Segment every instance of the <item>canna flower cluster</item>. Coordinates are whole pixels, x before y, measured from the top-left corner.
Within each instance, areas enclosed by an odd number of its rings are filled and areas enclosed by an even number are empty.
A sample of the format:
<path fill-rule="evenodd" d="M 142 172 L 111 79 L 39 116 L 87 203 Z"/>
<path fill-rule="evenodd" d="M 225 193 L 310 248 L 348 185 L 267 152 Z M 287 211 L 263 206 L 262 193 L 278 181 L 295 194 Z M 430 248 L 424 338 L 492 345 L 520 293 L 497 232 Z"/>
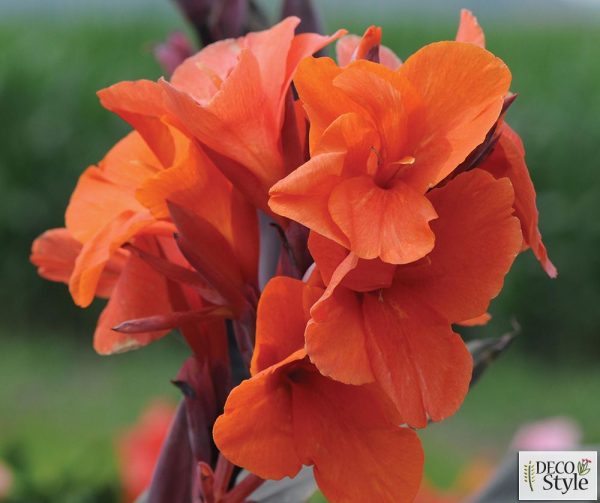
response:
<path fill-rule="evenodd" d="M 183 494 L 181 501 L 241 501 L 265 479 L 293 478 L 303 466 L 312 466 L 319 487 L 331 502 L 413 502 L 421 482 L 424 455 L 416 430 L 453 415 L 466 397 L 473 369 L 472 356 L 452 326 L 485 324 L 490 301 L 498 295 L 516 255 L 530 247 L 550 277 L 557 276 L 539 234 L 535 194 L 524 158 L 523 143 L 503 117 L 516 96 L 510 92 L 511 73 L 503 62 L 484 48 L 484 35 L 472 13 L 463 10 L 456 40 L 430 44 L 403 61 L 381 43 L 381 29 L 372 26 L 363 35 L 294 33 L 300 19 L 290 16 L 268 30 L 212 43 L 179 65 L 169 80 L 122 82 L 98 92 L 102 105 L 132 125 L 133 131 L 113 147 L 101 162 L 83 172 L 67 208 L 65 228 L 49 230 L 35 241 L 31 258 L 43 278 L 66 283 L 76 304 L 86 308 L 95 297 L 109 298 L 95 331 L 94 348 L 103 355 L 139 348 L 178 328 L 194 354 L 175 381 L 186 397 L 150 487 L 151 494 Z M 337 60 L 312 56 L 336 40 Z M 231 489 L 233 465 L 253 473 Z M 245 367 L 244 380 L 236 386 L 235 360 L 238 352 Z M 276 273 L 263 288 L 261 279 L 273 269 Z"/>

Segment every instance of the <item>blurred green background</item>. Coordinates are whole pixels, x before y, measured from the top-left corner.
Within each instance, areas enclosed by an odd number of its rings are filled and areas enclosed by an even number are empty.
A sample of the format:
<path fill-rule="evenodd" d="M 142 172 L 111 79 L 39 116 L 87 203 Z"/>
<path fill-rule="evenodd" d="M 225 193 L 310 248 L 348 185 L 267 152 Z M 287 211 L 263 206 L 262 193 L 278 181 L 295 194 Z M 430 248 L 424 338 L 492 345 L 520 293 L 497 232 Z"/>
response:
<path fill-rule="evenodd" d="M 42 281 L 28 262 L 30 242 L 46 228 L 61 226 L 68 198 L 83 168 L 98 161 L 128 127 L 98 105 L 95 91 L 120 80 L 158 77 L 163 73 L 152 56 L 152 47 L 174 30 L 187 28 L 166 0 L 163 5 L 120 14 L 79 8 L 37 12 L 35 8 L 0 11 L 0 271 L 0 458 L 22 467 L 22 481 L 42 488 L 42 492 L 61 494 L 61 501 L 95 501 L 87 489 L 98 486 L 109 502 L 118 485 L 113 447 L 114 434 L 133 422 L 145 404 L 155 395 L 178 398 L 170 383 L 187 351 L 174 335 L 140 352 L 107 358 L 92 353 L 91 336 L 100 305 L 83 312 L 72 304 L 65 286 Z M 600 192 L 599 159 L 600 67 L 597 54 L 600 43 L 600 26 L 597 15 L 574 14 L 575 2 L 531 2 L 528 12 L 484 8 L 484 2 L 462 2 L 473 9 L 486 31 L 489 49 L 506 61 L 513 72 L 513 91 L 520 93 L 507 118 L 524 139 L 531 174 L 537 189 L 542 233 L 560 277 L 550 281 L 529 252 L 519 257 L 502 293 L 492 306 L 493 320 L 488 327 L 469 330 L 468 337 L 491 337 L 510 330 L 510 319 L 517 319 L 523 330 L 516 342 L 468 397 L 462 410 L 453 418 L 424 432 L 428 477 L 440 486 L 449 486 L 474 455 L 499 460 L 518 424 L 555 415 L 569 416 L 581 424 L 586 442 L 600 442 L 600 367 Z M 414 5 L 396 7 L 393 15 L 386 15 L 388 2 L 382 2 L 372 16 L 331 8 L 326 14 L 328 29 L 344 26 L 359 34 L 372 21 L 384 27 L 384 42 L 404 58 L 428 42 L 454 38 L 459 12 L 416 9 Z"/>

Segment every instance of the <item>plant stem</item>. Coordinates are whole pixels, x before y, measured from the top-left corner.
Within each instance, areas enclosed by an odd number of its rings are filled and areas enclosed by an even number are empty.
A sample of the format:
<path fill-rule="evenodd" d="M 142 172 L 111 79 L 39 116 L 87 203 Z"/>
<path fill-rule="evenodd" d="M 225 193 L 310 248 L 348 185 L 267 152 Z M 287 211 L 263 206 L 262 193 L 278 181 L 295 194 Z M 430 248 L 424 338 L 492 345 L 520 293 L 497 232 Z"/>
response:
<path fill-rule="evenodd" d="M 220 452 L 215 469 L 215 497 L 218 502 L 227 491 L 234 469 L 234 465 L 227 460 Z"/>

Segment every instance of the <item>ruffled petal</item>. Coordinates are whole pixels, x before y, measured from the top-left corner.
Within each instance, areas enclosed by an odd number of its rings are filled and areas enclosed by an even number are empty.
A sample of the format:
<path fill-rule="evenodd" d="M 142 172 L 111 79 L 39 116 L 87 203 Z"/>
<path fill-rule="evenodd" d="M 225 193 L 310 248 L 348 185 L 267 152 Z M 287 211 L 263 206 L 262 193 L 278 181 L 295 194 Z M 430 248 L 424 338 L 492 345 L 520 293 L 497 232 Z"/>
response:
<path fill-rule="evenodd" d="M 38 267 L 38 274 L 48 280 L 68 284 L 74 269 L 76 260 L 82 249 L 82 245 L 72 237 L 68 230 L 64 228 L 59 228 L 46 231 L 34 241 L 30 258 L 31 262 Z M 120 275 L 128 256 L 127 252 L 122 251 L 114 254 L 106 264 L 98 281 L 95 294 L 99 297 L 109 297 Z"/>
<path fill-rule="evenodd" d="M 219 450 L 230 462 L 243 467 L 263 478 L 278 480 L 284 477 L 295 477 L 303 464 L 296 451 L 291 393 L 282 375 L 287 365 L 303 357 L 303 350 L 276 365 L 269 367 L 251 378 L 243 382 L 230 393 L 224 408 L 224 413 L 216 421 L 213 431 L 213 438 Z"/>
<path fill-rule="evenodd" d="M 92 301 L 97 291 L 102 274 L 110 260 L 122 245 L 126 243 L 140 231 L 154 223 L 154 218 L 147 212 L 136 213 L 131 211 L 125 211 L 116 217 L 83 245 L 82 249 L 75 262 L 75 266 L 69 282 L 69 290 L 75 303 L 82 307 L 87 307 Z"/>
<path fill-rule="evenodd" d="M 305 58 L 299 65 L 294 79 L 294 83 L 307 113 L 310 123 L 309 141 L 312 150 L 327 127 L 339 116 L 345 113 L 355 112 L 361 115 L 365 115 L 364 109 L 346 96 L 344 92 L 333 84 L 334 80 L 343 70 L 337 66 L 331 58 Z"/>
<path fill-rule="evenodd" d="M 35 239 L 32 245 L 30 260 L 37 267 L 37 271 L 39 275 L 48 280 L 57 282 L 68 283 L 74 267 L 75 261 L 82 248 L 81 243 L 74 239 L 66 228 L 57 228 L 48 230 Z"/>
<path fill-rule="evenodd" d="M 72 195 L 65 215 L 66 227 L 74 238 L 83 243 L 93 238 L 99 231 L 124 212 L 145 212 L 144 207 L 135 200 L 135 191 L 146 179 L 153 176 L 161 170 L 161 166 L 139 134 L 133 131 L 114 146 L 99 165 L 90 167 L 82 174 Z"/>
<path fill-rule="evenodd" d="M 378 64 L 364 60 L 358 60 L 348 67 L 333 80 L 333 85 L 343 91 L 345 95 L 366 110 L 368 116 L 379 133 L 381 140 L 378 155 L 389 163 L 400 160 L 401 158 L 412 154 L 411 146 L 407 146 L 409 111 L 416 106 L 415 99 L 406 86 L 402 93 L 397 87 L 398 74 L 387 69 Z M 360 134 L 355 132 L 356 137 Z"/>
<path fill-rule="evenodd" d="M 343 171 L 347 152 L 332 152 L 315 156 L 272 187 L 270 191 L 269 207 L 276 213 L 280 215 L 296 221 L 342 244 L 347 243 L 347 239 L 333 220 L 329 212 L 328 204 L 330 193 L 339 182 Z"/>
<path fill-rule="evenodd" d="M 441 181 L 467 157 L 483 140 L 500 115 L 504 98 L 508 92 L 511 79 L 511 75 L 506 65 L 491 53 L 472 44 L 453 42 L 438 42 L 424 47 L 411 56 L 396 73 L 403 78 L 421 95 L 422 110 L 410 120 L 410 133 L 408 143 L 413 147 L 411 154 L 416 161 L 403 175 L 403 181 L 419 190 L 423 191 Z"/>
<path fill-rule="evenodd" d="M 271 188 L 269 205 L 274 212 L 294 220 L 343 245 L 347 245 L 347 239 L 329 214 L 328 202 L 332 191 L 345 177 L 360 175 L 376 170 L 376 156 L 371 148 L 380 146 L 378 136 L 370 121 L 355 113 L 347 113 L 336 119 L 323 134 L 314 150 L 313 157 Z"/>
<path fill-rule="evenodd" d="M 207 106 L 203 106 L 186 93 L 163 80 L 159 83 L 165 91 L 167 106 L 171 115 L 174 116 L 188 134 L 196 138 L 210 149 L 240 164 L 243 168 L 224 172 L 234 185 L 244 191 L 252 202 L 260 207 L 266 206 L 266 196 L 270 187 L 285 174 L 282 154 L 279 143 L 280 130 L 272 115 L 264 111 L 270 99 L 261 86 L 259 62 L 249 49 L 243 49 L 237 64 L 219 90 Z"/>
<path fill-rule="evenodd" d="M 450 322 L 458 322 L 479 316 L 486 312 L 490 302 L 501 290 L 505 276 L 521 248 L 522 238 L 518 220 L 513 216 L 512 206 L 514 199 L 514 192 L 508 179 L 495 180 L 492 176 L 480 170 L 474 170 L 458 176 L 442 188 L 431 191 L 428 195 L 440 218 L 431 224 L 436 237 L 436 243 L 432 252 L 420 262 L 399 267 L 396 274 L 395 285 L 411 298 L 418 298 L 432 306 Z"/>
<path fill-rule="evenodd" d="M 188 58 L 176 68 L 171 78 L 171 82 L 174 86 L 190 95 L 199 103 L 206 104 L 218 91 L 222 84 L 236 64 L 241 50 L 242 39 L 226 39 L 209 44 L 196 54 Z"/>
<path fill-rule="evenodd" d="M 348 238 L 350 250 L 357 254 L 360 258 L 369 259 L 381 258 L 385 263 L 400 264 L 415 261 L 427 254 L 433 248 L 435 236 L 430 227 L 429 222 L 438 216 L 428 199 L 401 181 L 397 181 L 389 188 L 385 189 L 376 185 L 370 176 L 362 176 L 345 180 L 336 186 L 329 200 L 329 211 L 334 221 Z"/>

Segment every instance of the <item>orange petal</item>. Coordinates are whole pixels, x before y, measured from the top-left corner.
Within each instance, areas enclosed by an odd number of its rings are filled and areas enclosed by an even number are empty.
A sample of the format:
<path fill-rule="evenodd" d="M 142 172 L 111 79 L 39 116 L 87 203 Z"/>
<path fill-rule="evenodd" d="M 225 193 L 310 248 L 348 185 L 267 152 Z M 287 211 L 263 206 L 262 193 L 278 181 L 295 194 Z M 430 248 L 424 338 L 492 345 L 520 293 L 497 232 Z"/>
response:
<path fill-rule="evenodd" d="M 329 195 L 340 179 L 344 167 L 346 152 L 333 152 L 316 156 L 273 186 L 270 191 L 269 206 L 275 213 L 296 221 L 338 242 L 347 243 L 346 238 L 332 219 L 329 213 L 328 204 Z"/>
<path fill-rule="evenodd" d="M 349 252 L 346 248 L 327 238 L 311 230 L 308 240 L 308 246 L 310 253 L 318 267 L 321 276 L 325 284 L 329 284 L 332 276 L 338 266 L 347 256 Z"/>
<path fill-rule="evenodd" d="M 538 225 L 539 214 L 536 205 L 536 193 L 525 162 L 523 145 L 518 135 L 505 122 L 501 128 L 501 135 L 493 152 L 480 167 L 490 172 L 495 178 L 508 177 L 512 183 L 515 193 L 514 209 L 516 215 L 520 220 L 525 243 L 531 247 L 536 257 L 548 275 L 553 278 L 557 276 L 557 270 L 550 260 L 542 240 Z"/>
<path fill-rule="evenodd" d="M 380 258 L 385 262 L 396 264 L 411 262 L 425 256 L 434 246 L 434 235 L 429 226 L 429 222 L 437 217 L 435 210 L 426 198 L 401 181 L 396 181 L 392 187 L 385 189 L 376 185 L 370 176 L 349 178 L 336 186 L 329 200 L 329 210 L 334 221 L 348 238 L 350 250 L 363 259 L 371 259 Z"/>
<path fill-rule="evenodd" d="M 486 135 L 498 118 L 510 84 L 511 74 L 505 64 L 489 52 L 474 45 L 455 42 L 439 42 L 424 47 L 411 56 L 398 70 L 398 76 L 407 80 L 415 91 L 420 93 L 423 107 L 420 117 L 411 118 L 409 144 L 414 147 L 410 154 L 417 160 L 402 176 L 406 183 L 421 191 L 433 186 L 443 179 L 464 160 L 473 149 L 483 142 Z"/>
<path fill-rule="evenodd" d="M 138 348 L 164 336 L 170 330 L 163 330 L 134 334 L 124 334 L 113 331 L 111 328 L 127 320 L 170 313 L 172 309 L 168 298 L 167 283 L 164 277 L 155 271 L 135 254 L 131 254 L 113 291 L 109 301 L 99 319 L 94 338 L 94 348 L 100 354 L 113 354 Z M 140 241 L 137 246 L 150 247 L 149 242 L 144 244 Z"/>
<path fill-rule="evenodd" d="M 212 44 L 187 60 L 176 70 L 170 84 L 162 80 L 157 84 L 145 81 L 121 84 L 100 92 L 103 104 L 120 115 L 138 129 L 166 166 L 173 161 L 173 151 L 163 144 L 170 138 L 161 136 L 168 123 L 200 141 L 209 151 L 209 155 L 224 156 L 226 163 L 215 157 L 224 173 L 256 206 L 268 211 L 266 196 L 270 186 L 285 175 L 285 164 L 280 143 L 280 136 L 284 113 L 285 100 L 292 76 L 300 59 L 312 53 L 344 33 L 340 31 L 330 37 L 307 33 L 294 38 L 294 31 L 300 19 L 289 17 L 268 30 L 249 34 L 236 40 L 228 40 Z"/>
<path fill-rule="evenodd" d="M 306 329 L 306 350 L 311 360 L 317 367 L 320 373 L 347 384 L 359 385 L 372 382 L 375 380 L 366 349 L 366 334 L 361 311 L 361 301 L 357 294 L 345 288 L 337 288 L 332 291 L 315 305 L 311 311 L 312 318 Z"/>
<path fill-rule="evenodd" d="M 467 391 L 471 376 L 472 362 L 470 355 L 460 337 L 451 330 L 450 323 L 422 301 L 413 299 L 400 285 L 376 292 L 360 294 L 339 286 L 338 270 L 322 298 L 311 309 L 312 318 L 306 330 L 306 346 L 308 355 L 321 373 L 344 383 L 361 384 L 376 381 L 388 395 L 396 406 L 403 422 L 415 427 L 425 427 L 428 418 L 440 420 L 453 414 L 461 404 Z M 341 276 L 346 276 L 350 263 L 342 265 L 343 269 Z"/>
<path fill-rule="evenodd" d="M 388 288 L 391 284 L 397 266 L 383 262 L 379 259 L 367 260 L 359 259 L 356 268 L 352 270 L 346 275 L 341 284 L 352 290 L 364 292 L 384 288 Z M 315 261 L 325 284 L 329 284 L 336 269 L 349 253 L 347 249 L 333 241 L 315 232 L 310 232 L 308 243 L 310 252 Z"/>
<path fill-rule="evenodd" d="M 34 241 L 30 259 L 38 268 L 38 274 L 49 280 L 68 284 L 74 268 L 77 257 L 81 251 L 82 245 L 72 237 L 67 229 L 60 228 L 48 230 Z M 107 263 L 98 282 L 96 290 L 96 296 L 105 298 L 109 297 L 120 275 L 128 256 L 127 252 L 122 251 L 114 254 Z"/>
<path fill-rule="evenodd" d="M 218 92 L 223 82 L 237 63 L 243 39 L 227 39 L 218 41 L 208 45 L 194 55 L 188 58 L 176 68 L 171 78 L 171 83 L 179 89 L 187 93 L 200 103 L 205 104 Z"/>
<path fill-rule="evenodd" d="M 371 501 L 395 503 L 408 503 L 413 501 L 422 477 L 423 453 L 419 440 L 415 432 L 407 428 L 400 428 L 389 422 L 389 415 L 385 402 L 376 390 L 368 386 L 347 386 L 313 373 L 292 386 L 294 427 L 297 449 L 302 459 L 310 460 L 314 465 L 314 475 L 320 490 L 331 503 L 361 503 Z"/>
<path fill-rule="evenodd" d="M 291 44 L 287 59 L 287 68 L 286 79 L 283 88 L 287 88 L 290 84 L 293 77 L 301 61 L 307 57 L 312 55 L 325 47 L 332 42 L 341 38 L 348 32 L 344 29 L 340 29 L 330 36 L 313 33 L 302 33 L 294 37 Z"/>
<path fill-rule="evenodd" d="M 93 238 L 99 231 L 124 212 L 147 212 L 134 198 L 137 187 L 160 170 L 161 166 L 139 134 L 132 131 L 112 148 L 98 166 L 92 166 L 82 174 L 72 195 L 65 215 L 66 227 L 74 238 L 83 243 Z"/>
<path fill-rule="evenodd" d="M 137 130 L 147 143 L 164 167 L 169 166 L 173 161 L 175 153 L 175 146 L 168 127 L 162 118 L 165 114 L 163 91 L 155 82 L 143 80 L 131 82 L 124 81 L 104 89 L 97 93 L 103 106 L 107 109 L 115 113 Z"/>
<path fill-rule="evenodd" d="M 282 154 L 279 143 L 280 132 L 273 116 L 265 111 L 265 104 L 269 100 L 261 86 L 259 63 L 249 49 L 243 49 L 238 63 L 222 86 L 220 91 L 205 108 L 190 96 L 164 81 L 160 82 L 167 97 L 167 105 L 171 114 L 178 120 L 189 134 L 214 151 L 242 165 L 245 169 L 228 171 L 223 173 L 230 178 L 231 182 L 245 192 L 252 202 L 259 207 L 265 207 L 268 189 L 285 174 Z"/>
<path fill-rule="evenodd" d="M 367 172 L 373 172 L 377 169 L 373 164 L 376 159 L 371 147 L 379 145 L 377 135 L 370 121 L 353 112 L 338 117 L 325 131 L 314 150 L 313 158 L 271 187 L 269 205 L 274 212 L 294 220 L 346 246 L 347 240 L 329 214 L 328 203 L 329 197 L 336 184 L 345 176 L 363 174 Z"/>
<path fill-rule="evenodd" d="M 73 238 L 67 229 L 63 228 L 57 228 L 46 231 L 42 234 L 33 242 L 30 260 L 37 268 L 38 274 L 47 280 L 65 283 L 68 283 L 73 270 L 75 261 L 83 245 Z"/>
<path fill-rule="evenodd" d="M 425 427 L 429 417 L 434 421 L 443 420 L 457 411 L 467 393 L 472 371 L 472 359 L 465 345 L 459 336 L 452 332 L 448 322 L 427 306 L 406 296 L 402 290 L 393 287 L 378 294 L 365 294 L 363 302 L 363 312 L 367 334 L 366 345 L 374 376 L 378 383 L 393 401 L 404 422 L 414 427 Z"/>
<path fill-rule="evenodd" d="M 248 469 L 253 473 L 263 478 L 278 480 L 286 476 L 291 477 L 295 476 L 302 466 L 302 462 L 296 453 L 296 449 L 293 429 L 294 425 L 292 413 L 292 398 L 288 386 L 283 385 L 281 374 L 285 366 L 303 356 L 302 350 L 277 365 L 269 367 L 248 380 L 244 381 L 229 394 L 223 413 L 217 420 L 213 429 L 213 438 L 219 450 L 230 462 Z"/>
<path fill-rule="evenodd" d="M 470 43 L 485 49 L 485 35 L 476 18 L 469 9 L 461 9 L 461 14 L 459 27 L 456 36 L 455 41 L 460 42 Z"/>
<path fill-rule="evenodd" d="M 405 84 L 406 91 L 402 92 L 395 86 L 398 74 L 369 61 L 359 60 L 352 64 L 333 80 L 333 85 L 343 91 L 346 96 L 364 108 L 379 132 L 381 138 L 380 157 L 389 162 L 397 161 L 407 155 L 412 155 L 412 151 L 407 151 L 407 129 L 410 109 L 416 106 Z"/>
<path fill-rule="evenodd" d="M 267 284 L 261 295 L 258 306 L 256 332 L 256 345 L 251 365 L 251 374 L 253 375 L 283 360 L 296 351 L 304 347 L 304 334 L 307 323 L 310 317 L 310 308 L 323 293 L 323 289 L 310 286 L 298 280 L 282 276 L 271 279 Z"/>
<path fill-rule="evenodd" d="M 504 278 L 521 247 L 522 239 L 518 221 L 512 214 L 513 190 L 508 179 L 496 180 L 482 170 L 474 170 L 458 176 L 442 188 L 431 191 L 428 195 L 440 218 L 431 224 L 436 237 L 435 248 L 423 261 L 398 268 L 395 284 L 402 284 L 405 295 L 427 302 L 451 322 L 458 322 L 478 316 L 486 312 L 490 302 L 501 290 Z"/>
<path fill-rule="evenodd" d="M 333 80 L 343 71 L 329 58 L 305 58 L 299 65 L 293 81 L 307 113 L 311 125 L 310 130 L 310 141 L 311 151 L 327 127 L 339 116 L 345 113 L 354 112 L 364 116 L 364 109 L 346 96 L 342 90 L 333 86 Z"/>
<path fill-rule="evenodd" d="M 372 25 L 366 29 L 361 39 L 354 52 L 353 57 L 356 60 L 364 59 L 378 63 L 379 63 L 379 48 L 381 44 L 382 31 L 380 27 Z"/>
<path fill-rule="evenodd" d="M 338 40 L 336 47 L 336 57 L 338 65 L 342 67 L 350 64 L 354 53 L 361 40 L 361 37 L 354 35 L 347 35 Z M 384 45 L 379 45 L 379 62 L 383 65 L 392 70 L 395 70 L 401 66 L 402 62 L 394 52 Z"/>
<path fill-rule="evenodd" d="M 358 175 L 367 173 L 374 174 L 377 168 L 377 153 L 381 148 L 380 138 L 374 123 L 366 114 L 360 115 L 352 111 L 338 116 L 325 130 L 313 150 L 313 156 L 323 153 L 336 152 L 347 152 L 348 156 L 344 168 L 344 174 L 349 175 Z"/>
<path fill-rule="evenodd" d="M 305 335 L 307 352 L 311 360 L 319 369 L 321 373 L 348 384 L 360 384 L 372 382 L 374 378 L 366 350 L 366 335 L 360 309 L 360 295 L 338 286 L 355 270 L 359 263 L 358 257 L 350 252 L 337 267 L 332 274 L 325 291 L 311 309 L 311 320 L 307 326 Z"/>
<path fill-rule="evenodd" d="M 126 211 L 116 217 L 83 245 L 82 249 L 75 262 L 75 266 L 69 282 L 69 289 L 75 303 L 82 307 L 87 307 L 92 301 L 97 291 L 101 277 L 108 263 L 121 246 L 127 242 L 141 230 L 155 222 L 154 218 L 147 212 L 137 213 Z"/>
<path fill-rule="evenodd" d="M 289 16 L 266 31 L 249 33 L 244 39 L 244 43 L 252 52 L 259 63 L 263 87 L 268 98 L 267 102 L 273 111 L 275 119 L 279 128 L 281 126 L 284 101 L 284 97 L 290 84 L 299 62 L 306 57 L 311 55 L 346 33 L 345 30 L 338 30 L 333 36 L 325 36 L 314 33 L 304 33 L 294 37 L 294 32 L 300 21 L 299 17 Z"/>
<path fill-rule="evenodd" d="M 267 30 L 249 33 L 244 39 L 244 45 L 251 51 L 259 66 L 261 83 L 266 97 L 266 107 L 262 113 L 273 114 L 273 119 L 280 128 L 283 109 L 283 99 L 293 72 L 294 63 L 288 72 L 288 58 L 294 36 L 295 29 L 301 20 L 293 15 L 284 19 Z M 297 62 L 301 54 L 295 54 L 293 59 Z"/>

